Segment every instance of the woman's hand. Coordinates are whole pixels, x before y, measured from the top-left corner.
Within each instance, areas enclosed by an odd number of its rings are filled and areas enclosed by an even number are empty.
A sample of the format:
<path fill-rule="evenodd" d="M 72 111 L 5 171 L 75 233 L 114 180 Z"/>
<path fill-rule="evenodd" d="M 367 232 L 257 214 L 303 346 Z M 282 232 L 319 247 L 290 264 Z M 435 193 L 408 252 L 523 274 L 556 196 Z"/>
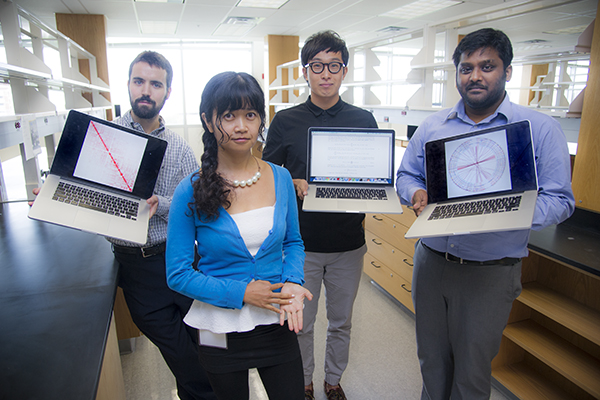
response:
<path fill-rule="evenodd" d="M 272 305 L 277 303 L 281 308 L 285 305 L 291 305 L 294 294 L 289 292 L 285 293 L 281 292 L 276 294 L 274 291 L 283 287 L 283 283 L 272 284 L 268 281 L 260 280 L 258 281 L 253 281 L 248 284 L 243 299 L 244 303 L 267 309 L 282 314 L 284 312 Z"/>
<path fill-rule="evenodd" d="M 283 286 L 281 293 L 291 294 L 293 298 L 290 304 L 286 305 L 281 305 L 280 324 L 283 326 L 285 319 L 285 313 L 287 313 L 287 317 L 289 329 L 294 331 L 297 333 L 303 328 L 303 315 L 304 299 L 306 298 L 310 301 L 313 297 L 312 293 L 303 287 L 297 284 L 289 282 L 286 282 Z"/>

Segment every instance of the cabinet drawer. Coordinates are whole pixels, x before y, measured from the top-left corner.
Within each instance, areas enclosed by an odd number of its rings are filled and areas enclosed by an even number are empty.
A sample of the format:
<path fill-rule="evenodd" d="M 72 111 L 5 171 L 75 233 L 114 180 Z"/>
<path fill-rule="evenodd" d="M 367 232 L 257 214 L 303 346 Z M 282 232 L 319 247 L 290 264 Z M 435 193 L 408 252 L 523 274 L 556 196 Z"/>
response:
<path fill-rule="evenodd" d="M 409 228 L 413 223 L 415 221 L 416 217 L 413 210 L 412 209 L 408 209 L 406 206 L 402 205 L 403 213 L 401 214 L 385 214 L 385 216 L 393 220 L 394 221 L 404 225 Z"/>
<path fill-rule="evenodd" d="M 365 225 L 366 229 L 395 247 L 412 257 L 414 254 L 414 245 L 417 240 L 415 239 L 405 239 L 404 236 L 409 228 L 393 220 L 382 214 L 369 214 L 366 219 Z"/>
<path fill-rule="evenodd" d="M 368 252 L 390 269 L 401 275 L 406 281 L 411 282 L 412 280 L 413 261 L 412 257 L 381 239 L 370 231 L 366 231 L 365 235 L 367 242 Z"/>
<path fill-rule="evenodd" d="M 364 269 L 365 273 L 391 295 L 399 301 L 406 307 L 414 313 L 414 308 L 411 296 L 411 285 L 399 275 L 388 268 L 371 255 L 368 252 L 365 256 Z"/>

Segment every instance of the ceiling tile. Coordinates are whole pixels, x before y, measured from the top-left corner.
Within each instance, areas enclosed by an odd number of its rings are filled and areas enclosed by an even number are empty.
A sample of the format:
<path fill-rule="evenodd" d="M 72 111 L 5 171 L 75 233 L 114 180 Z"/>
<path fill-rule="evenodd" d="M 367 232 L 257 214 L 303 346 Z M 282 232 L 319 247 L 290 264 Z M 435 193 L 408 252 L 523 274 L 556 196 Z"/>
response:
<path fill-rule="evenodd" d="M 176 21 L 180 19 L 183 9 L 184 11 L 185 4 L 167 3 L 134 2 L 139 20 L 161 20 Z"/>

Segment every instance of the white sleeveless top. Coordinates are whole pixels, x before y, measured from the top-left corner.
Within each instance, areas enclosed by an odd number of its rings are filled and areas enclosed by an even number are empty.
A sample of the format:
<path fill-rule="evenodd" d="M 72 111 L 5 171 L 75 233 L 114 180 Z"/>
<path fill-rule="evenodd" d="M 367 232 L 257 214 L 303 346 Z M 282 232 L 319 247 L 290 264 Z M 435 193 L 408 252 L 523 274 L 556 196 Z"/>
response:
<path fill-rule="evenodd" d="M 209 330 L 214 333 L 241 332 L 252 331 L 257 325 L 267 325 L 278 323 L 280 318 L 279 314 L 266 309 L 247 304 L 243 305 L 242 309 L 228 309 L 215 306 L 198 300 L 194 300 L 190 309 L 184 319 L 186 324 L 197 329 Z M 257 253 L 273 226 L 274 206 L 271 206 L 231 215 L 239 230 L 249 252 L 254 257 Z"/>

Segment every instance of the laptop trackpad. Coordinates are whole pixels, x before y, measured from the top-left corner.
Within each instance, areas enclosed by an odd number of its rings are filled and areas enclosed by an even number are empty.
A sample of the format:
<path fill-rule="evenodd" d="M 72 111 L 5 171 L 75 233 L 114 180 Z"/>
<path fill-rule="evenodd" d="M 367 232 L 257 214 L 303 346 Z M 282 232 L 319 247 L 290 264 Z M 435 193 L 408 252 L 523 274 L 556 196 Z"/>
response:
<path fill-rule="evenodd" d="M 486 219 L 485 217 L 478 216 L 476 217 L 459 217 L 449 222 L 448 227 L 455 231 L 459 231 L 462 233 L 467 233 L 471 230 L 475 230 L 480 228 L 483 226 Z"/>
<path fill-rule="evenodd" d="M 340 201 L 338 202 L 338 206 L 340 210 L 344 210 L 348 212 L 365 212 L 368 208 L 368 204 L 366 203 L 368 202 L 356 200 L 358 201 L 350 200 L 343 200 L 345 201 Z"/>
<path fill-rule="evenodd" d="M 99 212 L 91 211 L 85 211 L 81 212 L 78 212 L 75 218 L 74 225 L 75 227 L 84 231 L 103 233 L 107 231 L 109 223 L 109 221 L 106 217 L 106 215 Z"/>

